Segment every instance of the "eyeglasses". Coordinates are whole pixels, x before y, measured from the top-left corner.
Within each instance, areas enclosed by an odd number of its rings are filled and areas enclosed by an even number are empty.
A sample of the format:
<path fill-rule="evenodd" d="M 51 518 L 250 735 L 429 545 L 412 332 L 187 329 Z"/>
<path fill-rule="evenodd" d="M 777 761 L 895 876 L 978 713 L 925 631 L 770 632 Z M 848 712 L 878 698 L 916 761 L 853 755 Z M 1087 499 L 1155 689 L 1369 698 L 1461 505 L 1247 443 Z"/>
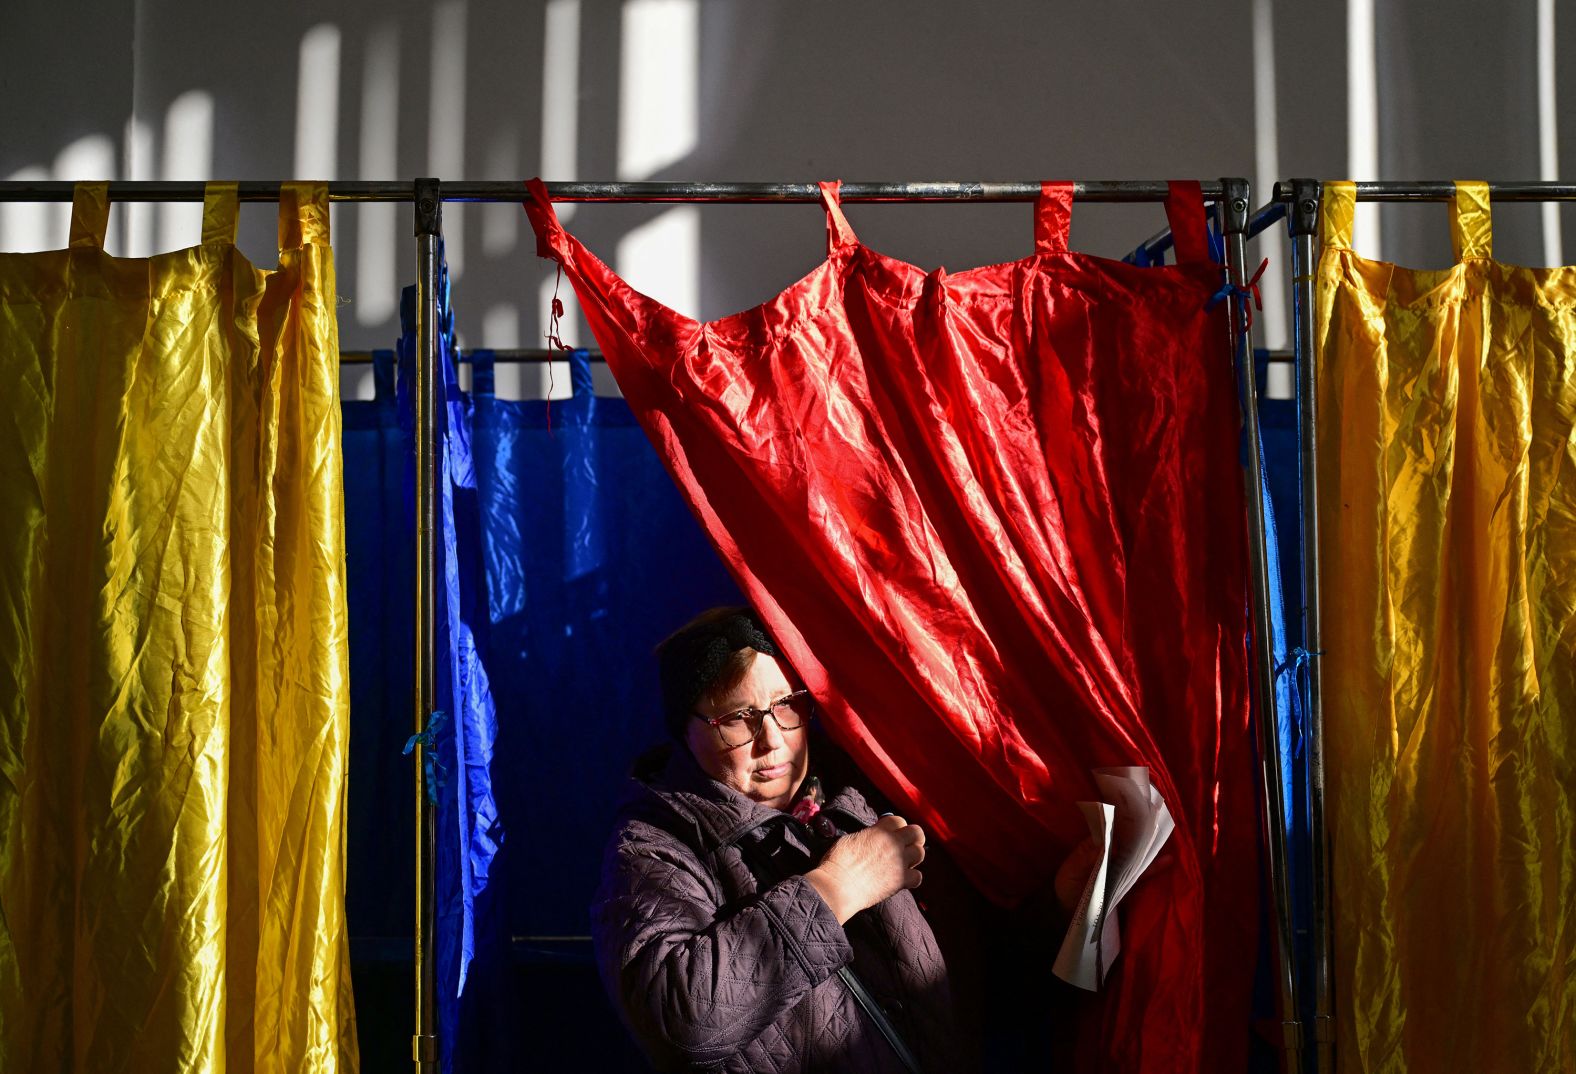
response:
<path fill-rule="evenodd" d="M 732 750 L 747 745 L 756 739 L 762 730 L 766 716 L 771 715 L 780 730 L 785 732 L 799 729 L 814 713 L 814 701 L 808 690 L 799 690 L 772 702 L 767 711 L 747 707 L 714 717 L 707 717 L 695 712 L 695 718 L 705 721 L 716 730 L 724 746 Z"/>

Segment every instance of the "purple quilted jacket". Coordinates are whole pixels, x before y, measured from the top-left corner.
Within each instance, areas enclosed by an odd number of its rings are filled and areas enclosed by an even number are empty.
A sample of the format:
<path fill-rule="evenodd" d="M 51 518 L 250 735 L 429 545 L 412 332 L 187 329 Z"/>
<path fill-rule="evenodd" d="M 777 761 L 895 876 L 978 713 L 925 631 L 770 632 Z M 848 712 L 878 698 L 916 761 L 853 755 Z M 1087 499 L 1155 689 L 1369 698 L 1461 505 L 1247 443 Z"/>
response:
<path fill-rule="evenodd" d="M 828 844 L 789 815 L 760 805 L 707 777 L 683 747 L 662 747 L 636 763 L 637 790 L 621 811 L 592 911 L 592 928 L 601 978 L 629 1028 L 658 1070 L 738 1072 L 844 1072 L 903 1074 L 893 1048 L 855 1000 L 837 970 L 849 964 L 871 992 L 927 1073 L 976 1069 L 959 1039 L 945 963 L 929 924 L 910 892 L 904 891 L 840 924 L 804 877 Z M 877 816 L 858 789 L 828 778 L 829 767 L 815 764 L 828 800 L 822 812 L 845 834 L 873 823 Z"/>

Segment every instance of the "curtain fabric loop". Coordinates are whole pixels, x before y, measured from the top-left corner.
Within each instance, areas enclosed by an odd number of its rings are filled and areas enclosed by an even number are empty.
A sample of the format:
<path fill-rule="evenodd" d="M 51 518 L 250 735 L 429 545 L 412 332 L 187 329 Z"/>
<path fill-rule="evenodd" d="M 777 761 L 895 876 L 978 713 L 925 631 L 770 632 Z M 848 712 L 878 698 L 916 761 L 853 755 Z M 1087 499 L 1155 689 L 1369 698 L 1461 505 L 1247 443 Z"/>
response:
<path fill-rule="evenodd" d="M 372 361 L 374 377 L 374 401 L 385 404 L 392 404 L 395 400 L 395 380 L 396 356 L 394 350 L 380 349 L 373 352 Z"/>
<path fill-rule="evenodd" d="M 1334 181 L 1322 183 L 1319 220 L 1321 248 L 1351 250 L 1355 215 L 1355 184 L 1348 181 Z"/>
<path fill-rule="evenodd" d="M 278 225 L 279 250 L 282 252 L 304 246 L 330 246 L 330 226 L 327 183 L 291 181 L 281 184 Z"/>
<path fill-rule="evenodd" d="M 571 376 L 572 395 L 577 399 L 595 395 L 593 375 L 590 360 L 589 351 L 583 348 L 576 348 L 566 353 Z"/>
<path fill-rule="evenodd" d="M 202 244 L 234 244 L 236 240 L 238 216 L 238 184 L 234 182 L 216 182 L 205 183 L 202 231 Z"/>
<path fill-rule="evenodd" d="M 827 215 L 827 253 L 829 257 L 842 248 L 858 245 L 858 239 L 841 208 L 840 197 L 841 180 L 818 182 L 821 200 Z"/>
<path fill-rule="evenodd" d="M 109 205 L 107 182 L 86 182 L 76 184 L 74 188 L 69 244 L 71 248 L 87 248 L 102 249 L 107 232 Z"/>
<path fill-rule="evenodd" d="M 1069 248 L 1070 221 L 1074 195 L 1074 184 L 1067 181 L 1042 181 L 1035 208 L 1034 230 L 1035 250 L 1037 254 L 1065 254 Z"/>
<path fill-rule="evenodd" d="M 473 399 L 492 398 L 495 394 L 495 352 L 491 349 L 478 349 L 466 352 L 471 364 L 471 386 L 470 394 Z"/>
<path fill-rule="evenodd" d="M 527 197 L 521 204 L 537 235 L 537 255 L 543 258 L 562 262 L 551 241 L 551 236 L 563 231 L 545 184 L 538 176 L 525 181 Z"/>
<path fill-rule="evenodd" d="M 1211 262 L 1208 227 L 1201 182 L 1191 180 L 1173 180 L 1168 183 L 1168 192 L 1165 201 L 1165 210 L 1172 235 L 1177 264 Z"/>
<path fill-rule="evenodd" d="M 1458 263 L 1470 259 L 1487 259 L 1492 257 L 1492 216 L 1488 183 L 1480 181 L 1456 181 L 1455 194 L 1451 202 L 1451 231 L 1454 253 Z"/>

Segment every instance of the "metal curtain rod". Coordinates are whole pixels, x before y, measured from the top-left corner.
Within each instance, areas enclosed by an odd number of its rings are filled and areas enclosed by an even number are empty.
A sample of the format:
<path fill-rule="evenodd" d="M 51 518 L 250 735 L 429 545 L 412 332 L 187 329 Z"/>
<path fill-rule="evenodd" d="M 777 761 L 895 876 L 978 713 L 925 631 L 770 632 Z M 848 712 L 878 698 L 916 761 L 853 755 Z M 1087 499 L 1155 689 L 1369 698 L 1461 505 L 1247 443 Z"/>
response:
<path fill-rule="evenodd" d="M 204 198 L 206 182 L 201 181 L 109 181 L 108 196 L 111 201 L 131 202 L 200 202 Z M 408 203 L 415 201 L 414 182 L 335 182 L 327 183 L 330 201 L 385 202 Z M 77 183 L 69 181 L 12 182 L 0 182 L 0 202 L 71 202 Z M 242 181 L 237 184 L 238 199 L 242 201 L 278 201 L 282 185 L 281 181 Z"/>
<path fill-rule="evenodd" d="M 471 348 L 457 353 L 455 360 L 457 364 L 474 364 L 480 357 L 499 365 L 539 363 L 569 360 L 567 352 L 550 349 L 511 349 Z M 341 365 L 368 364 L 374 362 L 376 352 L 364 350 L 342 350 L 339 357 Z M 599 350 L 588 350 L 587 357 L 591 363 L 602 363 L 606 360 Z"/>
<path fill-rule="evenodd" d="M 816 183 L 562 182 L 547 184 L 551 199 L 562 202 L 646 202 L 792 203 L 820 201 Z M 843 202 L 1032 202 L 1040 195 L 1040 182 L 917 182 L 845 182 L 840 189 Z M 1167 196 L 1166 181 L 1074 181 L 1074 200 L 1086 202 L 1159 202 Z M 109 200 L 167 202 L 203 200 L 205 184 L 199 181 L 110 181 Z M 412 181 L 329 181 L 330 201 L 369 202 L 413 202 L 415 195 Z M 440 183 L 441 199 L 450 202 L 520 202 L 527 196 L 522 181 L 456 181 Z M 76 183 L 64 181 L 12 182 L 0 182 L 0 202 L 71 202 Z M 244 201 L 278 200 L 280 181 L 240 181 L 237 196 Z M 1222 184 L 1217 180 L 1201 183 L 1205 200 L 1216 201 L 1223 197 Z"/>
<path fill-rule="evenodd" d="M 1453 181 L 1375 181 L 1356 183 L 1356 200 L 1370 202 L 1445 202 L 1455 198 L 1455 187 Z M 1490 200 L 1514 202 L 1576 201 L 1576 184 L 1557 182 L 1522 181 L 1489 184 Z M 1292 182 L 1276 182 L 1273 188 L 1272 201 L 1289 204 L 1296 197 Z"/>
<path fill-rule="evenodd" d="M 498 364 L 535 363 L 569 360 L 567 352 L 541 348 L 473 348 L 456 352 L 456 364 L 471 364 L 482 359 Z M 378 352 L 367 350 L 341 350 L 339 356 L 342 365 L 373 363 Z M 1294 352 L 1288 348 L 1272 350 L 1258 350 L 1256 354 L 1272 362 L 1290 362 L 1295 360 Z M 591 349 L 587 351 L 587 360 L 593 363 L 605 362 L 605 358 L 599 350 Z M 390 348 L 387 353 L 392 356 L 395 352 Z"/>

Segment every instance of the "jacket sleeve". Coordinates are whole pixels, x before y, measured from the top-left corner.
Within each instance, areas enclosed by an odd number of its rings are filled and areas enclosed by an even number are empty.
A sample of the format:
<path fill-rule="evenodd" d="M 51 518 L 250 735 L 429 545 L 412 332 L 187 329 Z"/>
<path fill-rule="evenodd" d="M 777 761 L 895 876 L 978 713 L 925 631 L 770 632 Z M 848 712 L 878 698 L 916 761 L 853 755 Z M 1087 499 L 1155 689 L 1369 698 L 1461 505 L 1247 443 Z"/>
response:
<path fill-rule="evenodd" d="M 643 833 L 640 824 L 624 830 L 610 849 L 591 917 L 600 975 L 647 1054 L 661 1067 L 716 1061 L 735 1053 L 853 958 L 846 934 L 820 896 L 803 877 L 792 877 L 735 906 L 719 907 L 715 886 L 689 848 L 661 832 Z"/>

